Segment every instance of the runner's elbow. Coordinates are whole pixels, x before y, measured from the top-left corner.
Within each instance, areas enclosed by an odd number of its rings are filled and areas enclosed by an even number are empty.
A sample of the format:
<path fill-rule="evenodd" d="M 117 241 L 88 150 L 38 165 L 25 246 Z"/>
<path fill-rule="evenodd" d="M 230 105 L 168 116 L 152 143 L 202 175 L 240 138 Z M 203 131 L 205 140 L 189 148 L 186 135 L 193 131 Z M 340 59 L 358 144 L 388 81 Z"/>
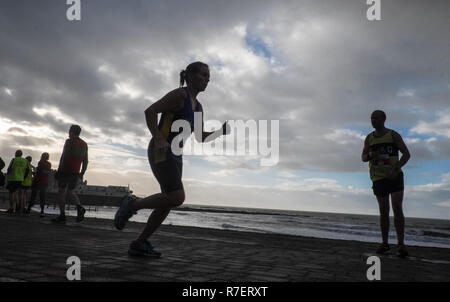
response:
<path fill-rule="evenodd" d="M 403 154 L 403 156 L 405 159 L 405 161 L 408 161 L 409 160 L 411 156 L 409 152 L 410 151 L 406 152 Z"/>
<path fill-rule="evenodd" d="M 153 105 L 150 106 L 146 109 L 144 113 L 145 113 L 146 118 L 148 118 L 155 114 L 156 114 L 156 112 L 154 108 L 153 109 Z"/>

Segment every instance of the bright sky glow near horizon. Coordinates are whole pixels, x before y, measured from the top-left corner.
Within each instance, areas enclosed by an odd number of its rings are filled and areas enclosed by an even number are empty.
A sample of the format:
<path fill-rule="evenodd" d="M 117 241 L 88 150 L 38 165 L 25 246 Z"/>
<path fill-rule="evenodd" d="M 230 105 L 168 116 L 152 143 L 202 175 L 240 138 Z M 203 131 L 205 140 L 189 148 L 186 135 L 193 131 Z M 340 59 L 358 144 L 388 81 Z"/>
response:
<path fill-rule="evenodd" d="M 90 164 L 84 178 L 92 185 L 129 185 L 137 195 L 143 196 L 159 192 L 159 187 L 151 172 L 145 152 L 151 136 L 145 124 L 144 110 L 172 89 L 179 87 L 179 73 L 189 62 L 200 60 L 210 65 L 211 80 L 206 91 L 197 97 L 204 107 L 206 120 L 279 120 L 280 134 L 279 144 L 280 160 L 276 166 L 262 167 L 254 157 L 230 156 L 185 156 L 183 170 L 186 204 L 194 204 L 345 213 L 378 214 L 377 201 L 372 193 L 367 164 L 360 161 L 364 137 L 371 132 L 370 115 L 376 108 L 387 112 L 387 127 L 395 130 L 403 136 L 412 156 L 405 168 L 405 190 L 404 209 L 407 217 L 450 218 L 450 42 L 448 38 L 450 1 L 381 1 L 381 21 L 367 21 L 367 1 L 297 0 L 276 1 L 262 0 L 192 0 L 188 1 L 162 0 L 111 0 L 81 1 L 81 21 L 67 21 L 66 16 L 66 1 L 43 1 L 7 0 L 0 3 L 0 155 L 8 165 L 16 149 L 32 156 L 35 165 L 43 152 L 49 152 L 52 165 L 56 168 L 70 124 L 76 123 L 82 126 L 81 136 L 89 145 Z"/>

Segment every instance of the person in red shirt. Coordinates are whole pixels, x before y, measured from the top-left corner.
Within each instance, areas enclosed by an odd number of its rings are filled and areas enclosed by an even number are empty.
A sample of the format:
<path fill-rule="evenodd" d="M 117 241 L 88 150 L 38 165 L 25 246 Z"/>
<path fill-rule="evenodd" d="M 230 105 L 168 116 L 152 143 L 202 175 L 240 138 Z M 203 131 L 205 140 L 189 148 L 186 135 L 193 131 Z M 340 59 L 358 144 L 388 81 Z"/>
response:
<path fill-rule="evenodd" d="M 60 215 L 56 218 L 52 220 L 53 223 L 66 224 L 65 207 L 66 199 L 71 199 L 77 206 L 77 222 L 83 221 L 86 210 L 82 207 L 78 198 L 74 191 L 78 183 L 82 182 L 88 163 L 88 145 L 79 136 L 81 132 L 81 127 L 78 125 L 72 125 L 69 130 L 69 139 L 66 140 L 59 164 L 58 170 L 55 176 L 57 180 L 59 189 L 58 194 L 58 198 L 60 211 Z"/>
<path fill-rule="evenodd" d="M 33 179 L 31 188 L 32 190 L 30 201 L 26 213 L 30 215 L 31 209 L 34 205 L 38 193 L 39 191 L 41 213 L 40 214 L 40 218 L 44 217 L 45 198 L 50 176 L 51 170 L 51 163 L 47 160 L 49 160 L 49 154 L 45 152 L 41 154 L 41 159 L 38 164 L 35 175 Z"/>

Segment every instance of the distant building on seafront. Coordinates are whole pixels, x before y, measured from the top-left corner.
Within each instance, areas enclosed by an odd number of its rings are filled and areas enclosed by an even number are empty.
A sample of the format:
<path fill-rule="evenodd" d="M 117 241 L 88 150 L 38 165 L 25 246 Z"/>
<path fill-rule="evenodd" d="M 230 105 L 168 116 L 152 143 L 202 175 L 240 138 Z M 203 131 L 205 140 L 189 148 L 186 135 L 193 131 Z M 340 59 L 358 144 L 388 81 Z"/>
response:
<path fill-rule="evenodd" d="M 106 186 L 92 185 L 88 185 L 86 179 L 82 184 L 78 185 L 74 192 L 78 195 L 88 195 L 110 197 L 122 197 L 128 193 L 133 193 L 129 188 L 129 186 L 111 186 L 113 185 Z M 57 170 L 52 170 L 50 175 L 48 187 L 47 192 L 50 193 L 58 193 L 58 186 L 54 176 Z M 6 186 L 0 187 L 0 192 L 7 193 L 6 184 L 4 185 Z"/>
<path fill-rule="evenodd" d="M 82 184 L 78 185 L 74 192 L 78 195 L 89 195 L 111 197 L 123 197 L 127 193 L 132 193 L 129 188 L 129 186 L 108 186 L 88 185 L 86 179 Z M 57 170 L 52 170 L 49 181 L 48 192 L 58 193 L 58 186 L 54 176 Z"/>
<path fill-rule="evenodd" d="M 98 206 L 119 206 L 120 202 L 124 195 L 133 193 L 128 186 L 110 186 L 88 185 L 86 180 L 83 183 L 79 184 L 75 190 L 76 193 L 83 205 Z M 57 205 L 57 200 L 58 186 L 54 176 L 57 170 L 51 170 L 47 192 L 47 204 Z M 0 202 L 3 206 L 8 205 L 9 195 L 6 186 L 0 187 Z M 32 192 L 28 191 L 28 198 L 31 193 Z"/>

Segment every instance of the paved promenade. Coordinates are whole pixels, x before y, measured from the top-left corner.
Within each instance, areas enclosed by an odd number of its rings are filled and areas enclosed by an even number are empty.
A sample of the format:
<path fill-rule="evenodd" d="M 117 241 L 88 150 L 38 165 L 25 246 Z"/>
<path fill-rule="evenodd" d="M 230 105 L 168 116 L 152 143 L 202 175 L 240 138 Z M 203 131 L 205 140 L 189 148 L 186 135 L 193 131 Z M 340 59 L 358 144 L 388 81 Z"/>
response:
<path fill-rule="evenodd" d="M 376 244 L 348 241 L 309 238 L 283 235 L 249 233 L 196 228 L 190 227 L 162 226 L 153 237 L 152 243 L 163 255 L 161 259 L 133 258 L 127 255 L 128 244 L 136 238 L 143 225 L 138 223 L 129 223 L 123 232 L 114 229 L 111 220 L 89 219 L 77 224 L 74 217 L 68 217 L 68 225 L 54 225 L 50 222 L 51 216 L 41 219 L 35 212 L 30 217 L 13 215 L 0 211 L 0 281 L 67 281 L 66 274 L 69 267 L 66 263 L 68 256 L 78 256 L 81 261 L 81 281 L 101 281 L 190 282 L 269 281 L 276 282 L 331 281 L 367 281 L 366 274 L 369 266 L 366 261 L 376 248 Z M 393 254 L 381 257 L 381 281 L 450 281 L 450 254 L 448 249 L 410 247 L 412 257 L 406 260 L 398 258 Z"/>

